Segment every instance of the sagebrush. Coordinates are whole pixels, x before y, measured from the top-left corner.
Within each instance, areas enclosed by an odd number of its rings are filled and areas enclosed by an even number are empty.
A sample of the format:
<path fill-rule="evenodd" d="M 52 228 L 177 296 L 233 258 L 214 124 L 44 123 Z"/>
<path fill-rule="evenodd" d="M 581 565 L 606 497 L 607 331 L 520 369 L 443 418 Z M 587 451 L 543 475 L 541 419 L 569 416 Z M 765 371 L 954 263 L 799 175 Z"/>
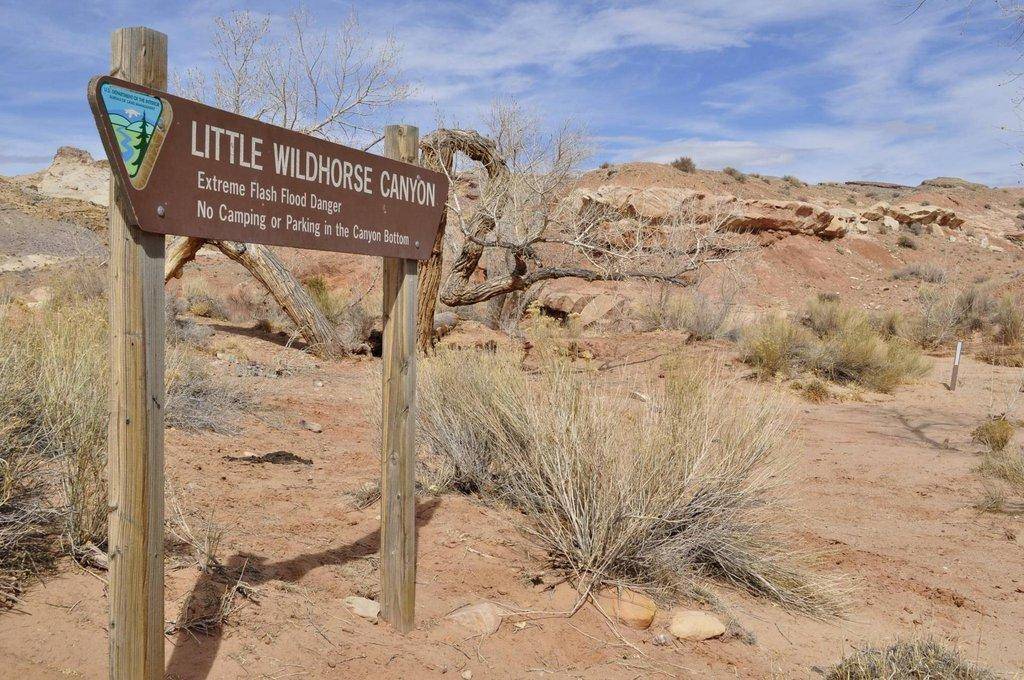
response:
<path fill-rule="evenodd" d="M 525 531 L 548 552 L 554 564 L 588 588 L 611 582 L 668 595 L 684 590 L 699 578 L 714 578 L 812 614 L 831 615 L 841 608 L 842 590 L 837 580 L 807 568 L 807 561 L 781 539 L 779 530 L 787 516 L 781 494 L 791 462 L 787 446 L 791 424 L 789 408 L 768 393 L 750 393 L 706 365 L 677 362 L 666 367 L 666 386 L 646 403 L 598 388 L 563 359 L 551 358 L 535 378 L 522 372 L 520 358 L 508 352 L 441 352 L 424 366 L 420 396 L 421 431 L 429 451 L 426 467 L 429 488 L 474 493 L 520 510 L 531 519 Z"/>
<path fill-rule="evenodd" d="M 37 311 L 0 307 L 0 590 L 14 594 L 31 572 L 40 570 L 58 551 L 77 556 L 106 542 L 107 508 L 105 471 L 108 416 L 108 334 L 106 301 L 90 293 L 86 295 L 62 294 Z M 253 394 L 241 385 L 217 377 L 185 346 L 171 343 L 167 354 L 165 419 L 169 426 L 230 432 L 230 420 L 255 405 Z M 34 570 L 17 566 L 34 563 Z"/>
<path fill-rule="evenodd" d="M 917 348 L 903 339 L 881 329 L 898 323 L 891 318 L 881 324 L 862 311 L 834 301 L 819 298 L 809 302 L 799 324 L 781 315 L 768 316 L 745 331 L 740 357 L 763 378 L 782 376 L 791 377 L 805 371 L 835 383 L 852 383 L 879 392 L 888 393 L 901 384 L 923 376 L 930 367 Z"/>
<path fill-rule="evenodd" d="M 884 648 L 866 646 L 849 655 L 825 673 L 825 680 L 997 680 L 998 676 L 991 671 L 966 660 L 961 652 L 932 639 L 900 640 Z"/>

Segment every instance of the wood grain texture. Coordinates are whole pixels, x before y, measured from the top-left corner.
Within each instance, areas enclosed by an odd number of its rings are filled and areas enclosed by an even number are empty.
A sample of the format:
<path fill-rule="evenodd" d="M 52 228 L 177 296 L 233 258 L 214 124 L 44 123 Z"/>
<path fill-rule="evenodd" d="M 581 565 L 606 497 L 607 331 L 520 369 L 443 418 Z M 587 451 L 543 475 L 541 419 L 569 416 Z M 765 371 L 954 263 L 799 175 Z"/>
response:
<path fill-rule="evenodd" d="M 110 678 L 117 680 L 156 680 L 163 677 L 164 655 L 163 519 L 164 341 L 164 236 L 145 233 L 132 223 L 131 213 L 118 182 L 112 178 L 109 215 L 110 271 L 110 376 L 111 382 L 108 457 L 109 489 L 109 648 Z M 167 87 L 167 36 L 143 27 L 119 29 L 112 34 L 112 75 L 160 90 Z"/>
<path fill-rule="evenodd" d="M 404 634 L 414 627 L 416 560 L 415 514 L 416 376 L 416 313 L 418 264 L 415 260 L 383 258 L 383 366 L 382 419 L 381 604 L 383 618 Z M 416 127 L 393 125 L 385 128 L 385 156 L 415 163 L 418 155 L 418 131 Z"/>

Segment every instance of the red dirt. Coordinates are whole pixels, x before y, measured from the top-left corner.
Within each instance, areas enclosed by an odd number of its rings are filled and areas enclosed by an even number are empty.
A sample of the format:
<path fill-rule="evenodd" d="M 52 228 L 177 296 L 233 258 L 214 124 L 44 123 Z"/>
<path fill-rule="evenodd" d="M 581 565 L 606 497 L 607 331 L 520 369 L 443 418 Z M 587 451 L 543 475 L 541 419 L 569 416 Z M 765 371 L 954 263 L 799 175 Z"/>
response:
<path fill-rule="evenodd" d="M 932 374 L 919 384 L 870 401 L 801 406 L 795 500 L 801 520 L 791 531 L 798 544 L 832 553 L 831 568 L 854 577 L 860 590 L 846 619 L 822 623 L 732 591 L 725 598 L 741 624 L 757 636 L 755 646 L 736 639 L 655 647 L 651 638 L 667 624 L 663 611 L 650 631 L 613 630 L 588 606 L 571 619 L 558 616 L 532 619 L 521 626 L 506 621 L 494 636 L 467 639 L 442 619 L 460 605 L 487 600 L 530 611 L 563 610 L 572 603 L 561 589 L 545 593 L 528 579 L 543 567 L 542 555 L 515 530 L 522 518 L 456 495 L 418 500 L 419 548 L 417 630 L 404 637 L 350 614 L 341 602 L 348 594 L 377 595 L 378 507 L 358 511 L 345 495 L 378 475 L 373 413 L 379 361 L 322 362 L 263 340 L 221 330 L 214 341 L 230 341 L 263 364 L 288 368 L 290 376 L 262 379 L 268 414 L 247 420 L 243 436 L 189 435 L 167 431 L 167 478 L 192 511 L 228 527 L 220 558 L 227 566 L 245 566 L 245 579 L 257 587 L 257 602 L 246 601 L 213 636 L 181 633 L 167 638 L 168 678 L 399 677 L 450 677 L 468 670 L 483 678 L 555 677 L 630 678 L 669 674 L 674 677 L 805 677 L 813 666 L 827 666 L 856 643 L 885 640 L 894 635 L 934 634 L 955 639 L 970 656 L 1003 670 L 1024 669 L 1018 622 L 1024 618 L 1024 525 L 1019 517 L 983 514 L 971 509 L 981 490 L 970 430 L 986 416 L 988 405 L 1006 400 L 1019 384 L 1019 372 L 965 361 L 956 393 L 944 388 L 949 360 L 937 360 Z M 59 574 L 31 588 L 18 610 L 3 615 L 0 678 L 105 677 L 106 600 L 102 576 L 65 563 Z M 214 599 L 225 589 L 173 554 L 167 561 L 166 616 L 173 620 L 190 592 Z M 596 339 L 592 345 L 610 363 L 641 359 L 678 347 L 681 339 L 670 333 Z M 313 460 L 313 465 L 253 465 L 224 457 L 284 450 Z M 611 382 L 632 381 L 657 370 L 658 360 L 601 372 Z M 300 428 L 303 417 L 323 424 L 322 435 Z"/>

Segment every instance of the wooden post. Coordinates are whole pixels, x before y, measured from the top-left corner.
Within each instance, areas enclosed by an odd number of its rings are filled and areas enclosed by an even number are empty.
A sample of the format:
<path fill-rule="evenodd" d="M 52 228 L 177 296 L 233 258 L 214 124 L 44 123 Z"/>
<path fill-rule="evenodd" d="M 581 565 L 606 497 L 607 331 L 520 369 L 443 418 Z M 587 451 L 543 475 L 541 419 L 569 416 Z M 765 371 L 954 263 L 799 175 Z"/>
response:
<path fill-rule="evenodd" d="M 415 471 L 416 415 L 415 399 L 416 363 L 415 333 L 418 265 L 415 260 L 383 257 L 383 363 L 382 422 L 381 605 L 383 617 L 403 634 L 414 627 L 416 557 L 415 530 Z M 418 128 L 404 125 L 392 125 L 385 128 L 385 156 L 414 164 L 418 157 Z"/>
<path fill-rule="evenodd" d="M 950 390 L 955 391 L 958 379 L 958 371 L 961 359 L 963 343 L 962 341 L 957 341 L 950 382 Z"/>
<path fill-rule="evenodd" d="M 164 674 L 163 512 L 164 301 L 163 278 L 165 250 L 164 236 L 146 233 L 132 223 L 131 211 L 116 176 L 112 175 L 109 215 L 110 271 L 110 377 L 111 383 L 108 458 L 109 486 L 109 659 L 111 680 L 159 680 Z M 167 36 L 150 28 L 122 28 L 112 33 L 112 75 L 155 89 L 167 89 Z"/>

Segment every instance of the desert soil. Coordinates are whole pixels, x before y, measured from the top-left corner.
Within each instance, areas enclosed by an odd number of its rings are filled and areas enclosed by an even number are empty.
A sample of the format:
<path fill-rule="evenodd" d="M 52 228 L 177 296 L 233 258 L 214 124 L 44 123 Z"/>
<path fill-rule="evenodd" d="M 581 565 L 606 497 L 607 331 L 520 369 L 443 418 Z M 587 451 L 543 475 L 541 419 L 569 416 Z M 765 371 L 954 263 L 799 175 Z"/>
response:
<path fill-rule="evenodd" d="M 168 484 L 193 517 L 209 517 L 228 529 L 218 555 L 230 567 L 244 566 L 244 579 L 256 588 L 252 600 L 240 599 L 226 626 L 207 635 L 182 632 L 166 637 L 167 678 L 196 680 L 205 678 L 454 677 L 471 670 L 473 678 L 812 677 L 855 645 L 902 635 L 931 634 L 956 641 L 970 657 L 1011 673 L 1024 669 L 1019 623 L 1024 618 L 1024 525 L 1018 516 L 982 514 L 971 507 L 980 496 L 979 451 L 969 432 L 993 407 L 1017 396 L 1021 371 L 965 361 L 958 390 L 946 389 L 949 358 L 935 358 L 931 375 L 891 397 L 798 406 L 797 481 L 792 495 L 800 520 L 789 531 L 800 545 L 829 553 L 828 568 L 851 576 L 858 590 L 846 618 L 819 622 L 735 592 L 722 593 L 738 621 L 756 637 L 754 645 L 737 638 L 655 647 L 653 637 L 667 625 L 663 610 L 647 632 L 611 626 L 588 605 L 572 618 L 556 615 L 573 604 L 568 588 L 532 584 L 531 578 L 543 568 L 543 558 L 517 530 L 522 517 L 455 495 L 418 498 L 417 629 L 405 637 L 353 615 L 341 603 L 347 595 L 377 596 L 379 506 L 357 509 L 348 495 L 378 475 L 374 395 L 381 365 L 374 359 L 322 362 L 248 330 L 220 324 L 213 341 L 281 376 L 258 378 L 268 410 L 245 420 L 241 435 L 186 435 L 168 430 L 166 462 Z M 104 575 L 66 563 L 58 575 L 30 588 L 21 607 L 3 615 L 0 677 L 24 680 L 61 677 L 100 678 L 106 674 L 106 603 Z M 681 348 L 681 337 L 661 333 L 596 342 L 601 380 L 617 385 L 656 378 L 661 353 Z M 190 596 L 209 606 L 228 586 L 200 572 L 179 546 L 169 539 L 165 608 L 172 621 Z M 460 606 L 489 600 L 530 614 L 506 620 L 495 635 L 472 638 L 443 617 Z M 309 461 L 255 464 L 231 458 L 284 451 Z M 244 364 L 215 359 L 213 369 L 232 375 Z M 322 434 L 300 427 L 302 418 L 322 424 Z"/>
<path fill-rule="evenodd" d="M 1011 676 L 1024 673 L 1024 515 L 983 513 L 973 509 L 983 490 L 972 428 L 1009 405 L 1011 417 L 1024 417 L 1020 370 L 975 363 L 970 344 L 957 391 L 947 390 L 950 356 L 934 356 L 931 375 L 894 393 L 811 405 L 797 399 L 786 384 L 772 387 L 791 396 L 797 412 L 793 498 L 797 521 L 785 529 L 797 546 L 826 554 L 826 569 L 849 577 L 856 590 L 844 619 L 813 620 L 735 591 L 722 590 L 723 601 L 752 637 L 654 645 L 669 617 L 665 607 L 647 632 L 613 627 L 589 604 L 567 619 L 574 592 L 544 571 L 544 557 L 521 532 L 523 516 L 458 495 L 418 498 L 417 629 L 405 637 L 351 614 L 342 601 L 351 594 L 378 598 L 378 505 L 357 509 L 350 494 L 379 477 L 376 406 L 380 360 L 319 361 L 273 335 L 254 330 L 252 320 L 214 322 L 208 355 L 211 372 L 243 379 L 261 389 L 263 408 L 240 421 L 237 435 L 167 433 L 168 515 L 178 497 L 194 528 L 208 518 L 227 529 L 216 555 L 253 588 L 251 598 L 236 598 L 226 625 L 203 633 L 177 632 L 166 637 L 168 679 L 372 677 L 575 678 L 810 678 L 859 644 L 888 642 L 895 636 L 933 635 L 953 641 L 969 656 Z M 918 249 L 900 248 L 895 234 L 853 234 L 831 242 L 804 235 L 767 240 L 728 269 L 711 270 L 701 287 L 712 295 L 728 281 L 739 282 L 740 317 L 749 318 L 770 310 L 795 310 L 820 292 L 838 293 L 843 302 L 871 310 L 912 309 L 923 284 L 892 278 L 892 271 L 908 263 L 934 263 L 946 269 L 951 290 L 982 280 L 996 292 L 1024 292 L 1021 248 L 997 235 L 1019 231 L 1022 189 L 996 189 L 955 181 L 904 189 L 830 184 L 798 187 L 777 178 L 732 179 L 718 172 L 682 173 L 654 164 L 629 164 L 587 173 L 582 183 L 693 188 L 751 198 L 807 199 L 831 207 L 926 201 L 959 211 L 969 222 L 957 232 L 920 235 Z M 48 172 L 0 180 L 0 294 L 30 301 L 61 276 L 67 260 L 103 253 L 104 168 L 66 149 Z M 29 587 L 17 609 L 0 613 L 0 679 L 106 678 L 107 634 L 105 574 L 67 562 Z M 674 352 L 719 352 L 728 373 L 744 378 L 731 344 L 688 345 L 679 333 L 637 333 L 613 324 L 595 323 L 580 342 L 603 368 L 594 377 L 614 389 L 658 379 L 660 363 Z M 215 607 L 232 583 L 199 571 L 187 548 L 169 534 L 166 549 L 166 619 L 174 622 L 189 601 L 194 612 Z M 367 258 L 286 252 L 281 254 L 297 275 L 323 274 L 331 285 L 364 299 L 371 314 L 379 314 L 379 266 Z M 202 278 L 223 297 L 255 286 L 234 263 L 204 250 L 183 279 Z M 460 606 L 487 601 L 516 610 L 493 635 L 472 637 L 444 617 Z M 652 291 L 642 285 L 560 283 L 570 294 L 611 294 L 644 304 Z M 464 321 L 444 343 L 461 347 L 499 336 Z M 323 425 L 320 434 L 300 426 L 302 419 Z M 254 463 L 254 456 L 275 453 L 274 462 Z M 171 282 L 167 294 L 178 295 L 182 282 Z"/>

